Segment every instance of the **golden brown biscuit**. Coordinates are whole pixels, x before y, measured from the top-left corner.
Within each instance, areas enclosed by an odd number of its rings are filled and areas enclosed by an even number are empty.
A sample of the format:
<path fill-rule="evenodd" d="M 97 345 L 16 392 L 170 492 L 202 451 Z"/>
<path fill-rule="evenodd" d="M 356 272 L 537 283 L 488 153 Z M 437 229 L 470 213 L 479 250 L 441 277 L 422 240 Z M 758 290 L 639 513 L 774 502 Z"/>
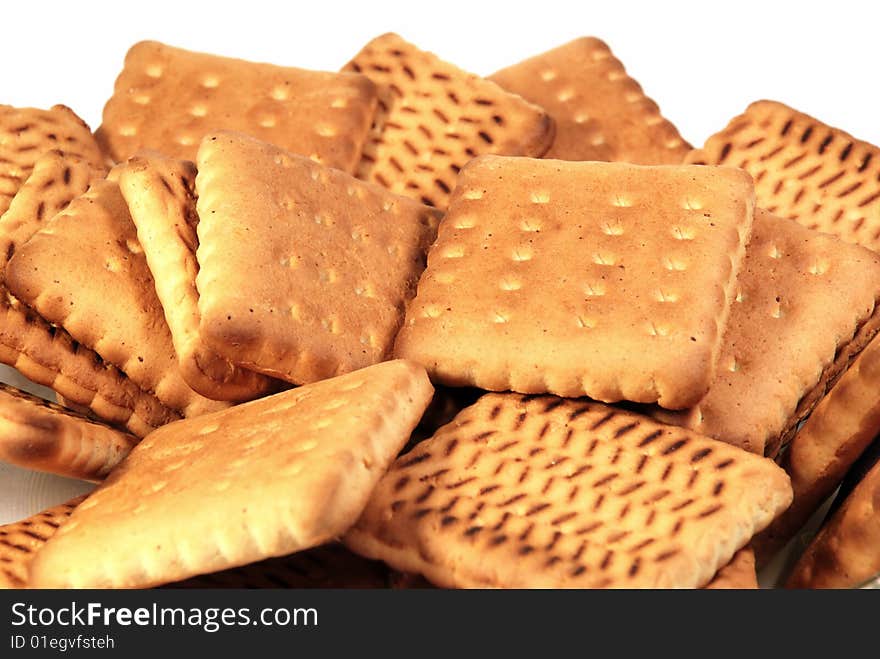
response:
<path fill-rule="evenodd" d="M 486 80 L 451 65 L 405 41 L 396 34 L 387 33 L 369 42 L 344 69 L 365 74 L 378 85 L 380 92 L 378 111 L 356 173 L 359 178 L 377 183 L 399 194 L 411 196 L 428 205 L 445 210 L 458 172 L 472 158 L 481 154 L 496 154 L 516 156 L 542 156 L 551 145 L 554 133 L 554 122 L 544 110 Z"/>
<path fill-rule="evenodd" d="M 735 589 L 759 589 L 757 577 L 754 551 L 749 547 L 745 547 L 736 553 L 730 563 L 720 569 L 712 580 L 703 588 L 724 590 Z"/>
<path fill-rule="evenodd" d="M 206 137 L 199 154 L 197 182 L 199 220 L 198 275 L 200 334 L 212 349 L 240 366 L 298 384 L 311 382 L 389 359 L 393 341 L 424 265 L 425 253 L 436 232 L 438 211 L 238 133 L 220 133 Z"/>
<path fill-rule="evenodd" d="M 63 327 L 78 341 L 121 370 L 143 390 L 152 393 L 168 408 L 190 416 L 222 408 L 224 403 L 208 400 L 192 390 L 181 378 L 170 335 L 151 275 L 125 202 L 115 181 L 103 180 L 94 183 L 86 193 L 76 199 L 17 250 L 7 266 L 6 281 L 11 292 L 52 324 Z"/>
<path fill-rule="evenodd" d="M 604 42 L 592 37 L 582 37 L 497 72 L 488 78 L 502 87 L 546 109 L 556 122 L 556 132 L 552 147 L 544 157 L 566 160 L 621 161 L 642 164 L 680 164 L 691 148 L 671 123 L 662 116 L 656 103 L 645 95 L 640 85 L 627 74 L 623 65 Z"/>
<path fill-rule="evenodd" d="M 0 589 L 23 588 L 28 586 L 28 568 L 35 554 L 68 518 L 76 506 L 84 500 L 86 496 L 80 496 L 65 503 L 48 509 L 29 518 L 13 523 L 0 526 Z"/>
<path fill-rule="evenodd" d="M 848 471 L 880 431 L 880 397 L 877 393 L 880 388 L 880 341 L 875 337 L 815 408 L 810 416 L 796 434 L 780 460 L 781 465 L 791 477 L 794 496 L 792 505 L 763 532 L 754 541 L 759 563 L 764 563 L 796 533 L 840 483 Z"/>
<path fill-rule="evenodd" d="M 730 168 L 648 167 L 617 163 L 589 163 L 486 156 L 473 160 L 462 171 L 447 214 L 429 254 L 427 266 L 396 342 L 395 355 L 423 363 L 435 381 L 453 386 L 470 385 L 490 390 L 592 397 L 604 401 L 659 402 L 663 407 L 682 408 L 698 402 L 709 388 L 752 219 L 752 184 L 747 174 Z"/>
<path fill-rule="evenodd" d="M 432 582 L 445 587 L 570 588 L 597 587 L 697 587 L 706 584 L 753 535 L 789 504 L 792 495 L 786 474 L 771 461 L 705 437 L 602 404 L 554 397 L 486 394 L 433 437 L 399 458 L 376 488 L 361 518 L 342 540 L 358 554 L 383 560 L 397 570 L 423 574 Z"/>
<path fill-rule="evenodd" d="M 137 442 L 137 438 L 7 385 L 0 384 L 0 460 L 26 468 L 49 472 L 68 477 L 97 481 L 103 479 L 128 453 Z"/>
<path fill-rule="evenodd" d="M 168 586 L 174 588 L 345 588 L 360 589 L 389 587 L 389 570 L 384 564 L 358 556 L 339 543 L 333 542 L 312 549 L 219 572 L 201 575 Z"/>
<path fill-rule="evenodd" d="M 365 76 L 314 71 L 252 62 L 187 51 L 151 41 L 134 44 L 128 52 L 113 95 L 104 108 L 103 123 L 95 135 L 114 160 L 121 162 L 143 149 L 155 149 L 172 158 L 194 160 L 200 141 L 205 134 L 218 130 L 240 131 L 331 166 L 351 172 L 357 163 L 375 111 L 377 94 L 375 87 Z"/>
<path fill-rule="evenodd" d="M 20 187 L 29 177 L 35 163 L 47 151 L 59 149 L 92 165 L 99 166 L 103 164 L 104 158 L 87 125 L 68 107 L 58 104 L 47 110 L 0 105 L 0 216 L 4 213 Z"/>
<path fill-rule="evenodd" d="M 769 101 L 759 101 L 750 105 L 743 114 L 733 119 L 724 130 L 710 137 L 703 148 L 688 155 L 687 162 L 705 164 L 720 164 L 741 167 L 755 177 L 758 205 L 778 215 L 794 219 L 807 227 L 836 235 L 847 242 L 859 244 L 874 250 L 880 250 L 880 149 L 780 103 Z"/>
<path fill-rule="evenodd" d="M 28 179 L 20 188 L 7 211 L 0 219 L 0 348 L 0 361 L 16 368 L 33 381 L 51 387 L 72 404 L 88 408 L 98 417 L 112 424 L 124 427 L 140 437 L 153 429 L 179 417 L 150 394 L 142 390 L 116 369 L 103 361 L 97 354 L 74 341 L 65 330 L 49 323 L 17 300 L 6 288 L 5 271 L 8 258 L 51 218 L 87 189 L 90 183 L 103 175 L 103 169 L 95 167 L 83 159 L 57 151 L 49 151 L 36 161 Z"/>
<path fill-rule="evenodd" d="M 823 528 L 800 558 L 786 584 L 787 588 L 851 588 L 880 572 L 880 461 L 865 476 Z"/>
<path fill-rule="evenodd" d="M 67 526 L 44 546 L 31 567 L 31 583 L 37 587 L 144 587 L 177 581 L 315 547 L 340 535 L 356 520 L 375 485 L 408 438 L 431 397 L 432 388 L 422 367 L 403 361 L 393 361 L 164 427 L 148 436 L 74 514 Z M 94 547 L 102 547 L 102 561 L 94 560 Z"/>
<path fill-rule="evenodd" d="M 661 420 L 688 428 L 758 454 L 774 456 L 794 435 L 800 422 L 808 416 L 819 400 L 880 328 L 876 302 L 880 297 L 880 256 L 864 248 L 844 243 L 835 237 L 806 229 L 790 219 L 778 218 L 762 210 L 757 212 L 723 343 L 717 374 L 707 395 L 695 407 L 683 412 L 655 411 Z"/>
<path fill-rule="evenodd" d="M 195 281 L 199 266 L 195 255 L 198 246 L 195 186 L 196 169 L 194 163 L 167 158 L 155 152 L 146 152 L 132 158 L 121 169 L 119 176 L 120 188 L 137 229 L 138 239 L 155 281 L 156 293 L 162 305 L 177 356 L 182 378 L 197 392 L 211 399 L 238 401 L 249 400 L 268 393 L 276 387 L 270 378 L 235 366 L 206 345 L 199 331 L 198 292 Z"/>

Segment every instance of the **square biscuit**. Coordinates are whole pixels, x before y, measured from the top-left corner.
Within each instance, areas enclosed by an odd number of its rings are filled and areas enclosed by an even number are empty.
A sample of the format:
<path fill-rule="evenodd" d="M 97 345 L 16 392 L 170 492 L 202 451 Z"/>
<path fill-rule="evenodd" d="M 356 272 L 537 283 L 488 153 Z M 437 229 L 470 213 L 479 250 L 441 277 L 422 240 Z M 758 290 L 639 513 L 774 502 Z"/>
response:
<path fill-rule="evenodd" d="M 628 75 L 623 65 L 604 42 L 592 37 L 583 37 L 499 71 L 488 77 L 501 87 L 545 108 L 555 120 L 556 132 L 553 144 L 545 157 L 566 160 L 621 161 L 647 165 L 662 164 L 681 164 L 691 147 L 681 136 L 675 126 L 661 115 L 657 104 L 643 93 L 642 86 Z"/>
<path fill-rule="evenodd" d="M 208 346 L 237 365 L 299 385 L 361 368 L 390 358 L 394 338 L 424 266 L 426 251 L 436 232 L 438 211 L 244 135 L 225 132 L 206 137 L 199 152 L 196 185 L 198 196 L 198 287 L 199 332 Z"/>
<path fill-rule="evenodd" d="M 702 149 L 691 152 L 687 157 L 687 162 L 701 164 L 720 164 L 739 167 L 751 173 L 755 180 L 758 205 L 777 215 L 793 219 L 809 228 L 835 235 L 847 242 L 858 244 L 880 252 L 880 147 L 857 139 L 847 133 L 778 102 L 765 100 L 752 103 L 744 113 L 731 120 L 727 127 L 709 138 Z"/>
<path fill-rule="evenodd" d="M 428 265 L 396 341 L 395 354 L 424 364 L 435 381 L 455 386 L 470 385 L 490 390 L 592 397 L 607 402 L 621 401 L 654 402 L 674 410 L 697 403 L 709 388 L 753 215 L 753 189 L 749 175 L 731 168 L 649 167 L 618 163 L 587 163 L 488 156 L 475 159 L 462 170 L 449 208 L 428 258 Z"/>
<path fill-rule="evenodd" d="M 415 46 L 392 32 L 376 38 L 366 45 L 344 69 L 365 74 L 378 85 L 380 92 L 378 111 L 356 172 L 358 178 L 377 183 L 396 193 L 413 197 L 428 205 L 445 210 L 458 172 L 471 158 L 481 154 L 497 154 L 515 156 L 542 156 L 551 145 L 555 126 L 546 111 L 484 79 L 466 72 Z"/>
<path fill-rule="evenodd" d="M 770 460 L 682 429 L 599 403 L 545 396 L 488 393 L 423 443 L 400 457 L 378 484 L 360 518 L 342 539 L 354 552 L 386 562 L 397 570 L 421 574 L 439 586 L 465 588 L 693 588 L 705 585 L 760 530 L 788 505 L 792 496 L 786 474 Z"/>
<path fill-rule="evenodd" d="M 375 86 L 366 77 L 349 73 L 321 72 L 247 61 L 188 51 L 152 41 L 145 41 L 133 45 L 127 54 L 113 94 L 104 108 L 103 123 L 96 133 L 98 140 L 118 163 L 144 149 L 154 149 L 174 158 L 194 160 L 200 141 L 206 133 L 217 130 L 238 130 L 339 169 L 354 171 L 375 112 L 377 97 Z"/>
<path fill-rule="evenodd" d="M 761 210 L 757 211 L 724 338 L 716 377 L 707 395 L 696 406 L 685 412 L 657 411 L 657 417 L 762 455 L 774 455 L 791 440 L 798 428 L 830 387 L 880 328 L 876 305 L 880 297 L 880 256 L 863 247 L 848 244 L 835 237 L 807 229 L 796 222 Z"/>
<path fill-rule="evenodd" d="M 406 441 L 432 396 L 432 388 L 423 369 L 417 365 L 397 360 L 239 405 L 216 413 L 169 424 L 144 439 L 41 550 L 31 565 L 30 577 L 33 587 L 75 588 L 144 587 L 173 582 L 315 547 L 340 536 L 355 522 L 375 486 Z M 102 549 L 101 560 L 95 560 L 95 546 Z"/>

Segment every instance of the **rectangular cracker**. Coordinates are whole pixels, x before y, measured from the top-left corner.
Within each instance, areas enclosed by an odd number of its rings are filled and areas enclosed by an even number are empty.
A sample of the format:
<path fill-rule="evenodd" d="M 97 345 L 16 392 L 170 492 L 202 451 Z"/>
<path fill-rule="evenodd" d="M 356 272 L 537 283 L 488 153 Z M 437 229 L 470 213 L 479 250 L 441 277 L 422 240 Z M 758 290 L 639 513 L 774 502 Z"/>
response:
<path fill-rule="evenodd" d="M 868 472 L 822 529 L 799 559 L 786 583 L 787 588 L 853 588 L 880 572 L 880 469 L 880 461 Z"/>
<path fill-rule="evenodd" d="M 806 418 L 831 385 L 880 328 L 877 306 L 880 295 L 880 256 L 863 247 L 847 244 L 835 237 L 807 229 L 793 221 L 760 210 L 756 213 L 752 234 L 738 282 L 735 301 L 726 330 L 717 375 L 707 395 L 696 406 L 682 413 L 659 411 L 655 414 L 665 422 L 683 426 L 756 453 L 773 455 L 793 437 L 799 423 Z"/>
<path fill-rule="evenodd" d="M 199 223 L 197 255 L 200 267 L 196 280 L 199 296 L 200 334 L 212 349 L 240 366 L 300 384 L 358 369 L 389 358 L 395 336 L 424 265 L 425 253 L 436 232 L 438 211 L 247 136 L 226 132 L 206 137 L 199 152 L 197 181 Z"/>
<path fill-rule="evenodd" d="M 182 379 L 161 305 L 156 296 L 153 280 L 124 200 L 116 183 L 109 179 L 95 183 L 18 249 L 7 266 L 6 279 L 10 292 L 52 324 L 64 327 L 72 337 L 118 368 L 143 390 L 153 393 L 165 406 L 189 416 L 219 409 L 225 405 L 196 394 Z"/>
<path fill-rule="evenodd" d="M 69 517 L 75 507 L 84 500 L 86 496 L 80 496 L 60 505 L 50 508 L 24 520 L 0 526 L 0 589 L 24 588 L 28 586 L 28 573 L 29 565 L 36 553 Z"/>
<path fill-rule="evenodd" d="M 545 396 L 488 393 L 430 438 L 399 458 L 376 488 L 362 516 L 342 540 L 357 553 L 384 561 L 400 571 L 421 573 L 434 583 L 446 587 L 558 588 L 694 588 L 706 584 L 752 536 L 790 503 L 791 493 L 787 475 L 771 461 L 683 429 L 663 425 L 645 417 L 597 403 Z"/>
<path fill-rule="evenodd" d="M 675 126 L 661 115 L 658 105 L 644 93 L 641 86 L 628 75 L 623 65 L 603 41 L 592 37 L 582 37 L 497 72 L 488 78 L 503 88 L 545 108 L 555 120 L 556 132 L 553 144 L 545 157 L 566 160 L 622 161 L 640 164 L 681 164 L 691 147 L 682 138 Z"/>
<path fill-rule="evenodd" d="M 471 158 L 481 154 L 496 154 L 516 156 L 542 156 L 553 141 L 554 125 L 546 111 L 488 81 L 441 60 L 436 55 L 419 49 L 395 34 L 387 33 L 369 42 L 344 69 L 365 74 L 378 85 L 380 94 L 377 114 L 356 173 L 359 178 L 377 183 L 399 194 L 411 196 L 430 206 L 445 209 L 458 172 Z"/>
<path fill-rule="evenodd" d="M 103 121 L 95 136 L 116 161 L 121 162 L 143 149 L 155 149 L 172 158 L 194 160 L 200 141 L 206 133 L 216 130 L 240 131 L 331 166 L 351 172 L 358 161 L 375 112 L 377 97 L 375 86 L 364 76 L 347 73 L 320 72 L 253 62 L 188 51 L 152 41 L 145 41 L 133 45 L 127 54 L 113 94 L 104 108 Z"/>
<path fill-rule="evenodd" d="M 758 205 L 778 215 L 794 219 L 805 226 L 835 235 L 847 242 L 859 244 L 880 252 L 880 149 L 778 102 L 759 101 L 750 105 L 743 114 L 731 120 L 726 128 L 709 138 L 703 148 L 688 155 L 688 163 L 735 165 L 749 171 L 755 178 Z"/>
<path fill-rule="evenodd" d="M 52 473 L 67 477 L 95 481 L 102 480 L 129 452 L 137 442 L 137 438 L 10 386 L 0 384 L 0 460 L 26 468 Z"/>
<path fill-rule="evenodd" d="M 48 110 L 0 105 L 0 216 L 5 212 L 20 187 L 29 177 L 35 163 L 47 151 L 61 149 L 68 154 L 82 159 L 95 166 L 103 165 L 104 157 L 88 126 L 68 106 L 56 105 Z"/>
<path fill-rule="evenodd" d="M 138 240 L 155 281 L 156 293 L 162 305 L 171 335 L 183 379 L 197 392 L 211 399 L 238 401 L 253 399 L 271 391 L 275 386 L 270 378 L 235 366 L 206 345 L 199 331 L 198 292 L 195 281 L 199 268 L 196 256 L 198 246 L 195 186 L 196 169 L 194 163 L 167 158 L 155 152 L 145 152 L 129 160 L 119 173 L 119 186 L 137 230 Z"/>
<path fill-rule="evenodd" d="M 797 432 L 779 462 L 791 478 L 794 497 L 791 506 L 754 540 L 759 562 L 766 562 L 805 524 L 813 513 L 834 491 L 857 460 L 880 432 L 880 397 L 876 394 L 880 387 L 880 341 L 875 337 L 816 406 L 809 417 Z"/>
<path fill-rule="evenodd" d="M 681 408 L 697 403 L 709 388 L 753 215 L 753 191 L 749 175 L 731 168 L 647 167 L 618 163 L 589 163 L 486 156 L 471 161 L 462 171 L 449 208 L 428 258 L 428 264 L 396 342 L 395 355 L 423 363 L 435 381 L 454 386 L 471 385 L 490 390 L 592 397 L 604 401 L 658 402 L 662 407 Z"/>
<path fill-rule="evenodd" d="M 145 439 L 73 515 L 69 523 L 45 545 L 31 566 L 31 583 L 36 587 L 144 587 L 177 581 L 315 547 L 337 537 L 355 522 L 375 485 L 405 442 L 429 401 L 433 390 L 422 367 L 402 361 L 394 361 L 163 427 Z M 95 561 L 94 547 L 102 547 L 102 560 Z"/>
<path fill-rule="evenodd" d="M 5 270 L 8 258 L 50 219 L 84 191 L 102 170 L 79 158 L 57 151 L 49 151 L 36 161 L 29 177 L 21 187 L 7 210 L 0 219 L 0 361 L 16 368 L 31 380 L 50 387 L 74 404 L 89 408 L 96 416 L 114 425 L 124 427 L 137 436 L 142 436 L 159 426 L 176 419 L 178 415 L 164 406 L 152 395 L 143 391 L 115 368 L 107 364 L 95 353 L 76 342 L 61 328 L 51 325 L 11 295 L 5 285 Z"/>

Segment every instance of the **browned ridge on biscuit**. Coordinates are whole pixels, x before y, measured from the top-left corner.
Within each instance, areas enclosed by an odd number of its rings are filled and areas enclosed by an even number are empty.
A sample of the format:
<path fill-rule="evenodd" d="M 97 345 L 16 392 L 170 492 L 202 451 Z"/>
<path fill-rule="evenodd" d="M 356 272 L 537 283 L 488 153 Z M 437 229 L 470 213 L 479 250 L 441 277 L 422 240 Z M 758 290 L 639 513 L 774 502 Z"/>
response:
<path fill-rule="evenodd" d="M 137 442 L 137 438 L 10 386 L 0 384 L 0 459 L 19 466 L 86 480 L 101 480 L 123 459 Z"/>

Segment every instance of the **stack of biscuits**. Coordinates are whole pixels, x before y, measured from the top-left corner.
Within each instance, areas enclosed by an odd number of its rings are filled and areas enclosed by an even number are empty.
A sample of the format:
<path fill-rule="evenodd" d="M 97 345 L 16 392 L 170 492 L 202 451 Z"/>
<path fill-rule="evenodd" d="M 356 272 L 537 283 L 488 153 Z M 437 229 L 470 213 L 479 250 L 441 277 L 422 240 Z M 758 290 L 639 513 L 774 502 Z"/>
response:
<path fill-rule="evenodd" d="M 242 61 L 142 41 L 131 48 L 95 133 L 67 107 L 0 109 L 0 361 L 57 393 L 52 403 L 8 387 L 0 391 L 0 459 L 20 466 L 100 483 L 91 494 L 0 529 L 0 586 L 43 588 L 145 587 L 756 588 L 756 573 L 827 499 L 880 428 L 880 149 L 777 102 L 757 101 L 699 149 L 692 149 L 601 40 L 584 37 L 481 79 L 391 33 L 372 40 L 337 73 Z M 790 586 L 852 586 L 880 569 L 880 511 L 874 511 L 880 471 L 872 469 L 794 569 Z"/>

